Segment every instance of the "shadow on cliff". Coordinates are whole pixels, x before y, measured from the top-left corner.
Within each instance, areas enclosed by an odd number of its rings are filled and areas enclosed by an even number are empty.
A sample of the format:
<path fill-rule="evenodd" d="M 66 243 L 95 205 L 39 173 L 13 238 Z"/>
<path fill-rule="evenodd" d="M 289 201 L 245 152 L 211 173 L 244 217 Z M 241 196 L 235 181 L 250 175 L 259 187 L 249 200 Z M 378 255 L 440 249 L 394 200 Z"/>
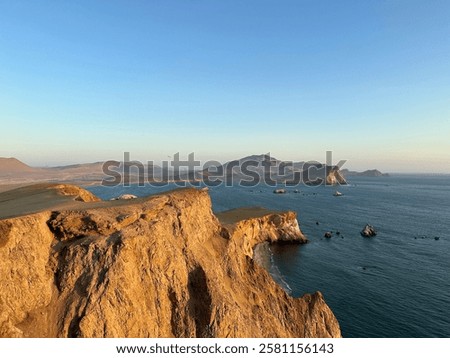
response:
<path fill-rule="evenodd" d="M 203 338 L 211 337 L 213 336 L 209 325 L 212 311 L 211 310 L 212 304 L 211 296 L 208 288 L 206 275 L 205 272 L 201 266 L 198 266 L 188 274 L 188 289 L 190 297 L 188 304 L 188 308 L 191 316 L 195 323 L 196 337 Z"/>

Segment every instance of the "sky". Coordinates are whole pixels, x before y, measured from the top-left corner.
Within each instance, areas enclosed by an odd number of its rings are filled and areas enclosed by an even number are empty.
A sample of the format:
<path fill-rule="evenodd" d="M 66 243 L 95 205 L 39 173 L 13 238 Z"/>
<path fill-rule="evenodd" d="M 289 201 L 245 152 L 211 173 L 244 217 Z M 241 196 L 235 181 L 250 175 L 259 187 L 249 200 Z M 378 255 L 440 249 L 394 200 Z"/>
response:
<path fill-rule="evenodd" d="M 450 1 L 383 0 L 371 1 L 272 0 L 224 1 L 215 0 L 49 1 L 0 0 L 0 156 L 17 158 L 33 166 L 46 166 L 119 159 L 128 151 L 134 160 L 164 160 L 178 152 L 183 159 L 194 151 L 196 159 L 225 161 L 253 154 L 269 153 L 281 160 L 325 160 L 326 151 L 332 151 L 334 161 L 347 160 L 345 167 L 356 170 L 376 168 L 388 172 L 419 172 L 450 173 Z"/>

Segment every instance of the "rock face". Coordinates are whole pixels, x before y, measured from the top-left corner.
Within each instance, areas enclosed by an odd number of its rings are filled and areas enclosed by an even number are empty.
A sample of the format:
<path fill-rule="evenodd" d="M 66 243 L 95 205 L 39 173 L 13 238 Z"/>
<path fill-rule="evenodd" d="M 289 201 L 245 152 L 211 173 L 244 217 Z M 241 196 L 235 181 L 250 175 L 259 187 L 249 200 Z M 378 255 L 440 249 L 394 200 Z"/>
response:
<path fill-rule="evenodd" d="M 210 198 L 206 191 L 187 189 L 136 201 L 127 201 L 120 205 L 88 206 L 84 209 L 43 212 L 0 221 L 0 337 L 340 337 L 340 329 L 337 320 L 319 292 L 296 299 L 287 295 L 253 259 L 253 247 L 264 241 L 304 241 L 294 213 L 290 212 L 243 220 L 231 227 L 223 227 L 212 212 Z"/>

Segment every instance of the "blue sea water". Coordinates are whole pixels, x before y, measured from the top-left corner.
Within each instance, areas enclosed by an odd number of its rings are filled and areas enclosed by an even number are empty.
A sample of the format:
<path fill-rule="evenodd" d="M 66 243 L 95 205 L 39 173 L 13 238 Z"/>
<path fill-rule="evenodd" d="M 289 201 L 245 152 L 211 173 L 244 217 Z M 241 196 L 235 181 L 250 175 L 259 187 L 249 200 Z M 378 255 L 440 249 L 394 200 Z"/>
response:
<path fill-rule="evenodd" d="M 301 229 L 310 241 L 305 245 L 271 245 L 272 266 L 269 270 L 279 282 L 286 282 L 293 296 L 298 297 L 308 292 L 321 291 L 340 323 L 343 337 L 450 337 L 450 176 L 394 175 L 389 177 L 368 178 L 360 177 L 349 178 L 350 185 L 337 188 L 344 196 L 333 197 L 336 187 L 312 187 L 300 186 L 288 189 L 288 194 L 273 194 L 273 188 L 262 185 L 253 188 L 243 187 L 215 187 L 210 190 L 214 210 L 218 212 L 239 207 L 260 206 L 276 210 L 293 210 L 297 212 Z M 142 196 L 172 189 L 173 185 L 165 188 L 143 187 L 116 188 L 94 187 L 87 188 L 105 200 L 126 192 Z M 364 239 L 359 233 L 366 223 L 372 224 L 378 231 L 378 236 Z M 323 238 L 326 231 L 341 232 L 330 239 Z"/>

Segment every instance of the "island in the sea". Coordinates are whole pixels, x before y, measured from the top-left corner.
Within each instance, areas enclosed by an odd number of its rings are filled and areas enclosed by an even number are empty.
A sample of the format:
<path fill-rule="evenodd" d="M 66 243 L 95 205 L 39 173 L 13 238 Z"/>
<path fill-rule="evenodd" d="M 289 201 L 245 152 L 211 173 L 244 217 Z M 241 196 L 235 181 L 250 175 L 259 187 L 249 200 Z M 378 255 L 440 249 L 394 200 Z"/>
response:
<path fill-rule="evenodd" d="M 356 176 L 361 177 L 386 177 L 390 175 L 387 173 L 383 173 L 376 169 L 366 170 L 361 172 L 348 170 L 349 169 L 341 169 L 341 174 L 345 176 L 346 177 Z"/>

